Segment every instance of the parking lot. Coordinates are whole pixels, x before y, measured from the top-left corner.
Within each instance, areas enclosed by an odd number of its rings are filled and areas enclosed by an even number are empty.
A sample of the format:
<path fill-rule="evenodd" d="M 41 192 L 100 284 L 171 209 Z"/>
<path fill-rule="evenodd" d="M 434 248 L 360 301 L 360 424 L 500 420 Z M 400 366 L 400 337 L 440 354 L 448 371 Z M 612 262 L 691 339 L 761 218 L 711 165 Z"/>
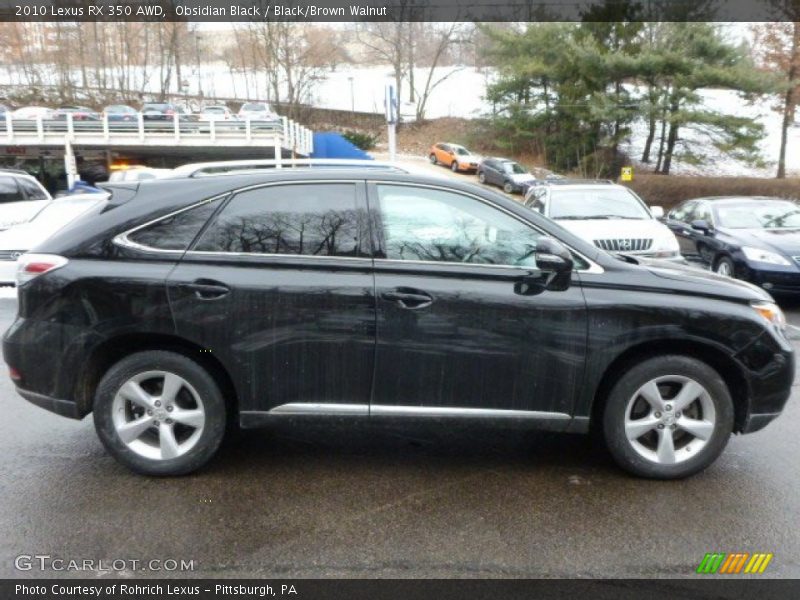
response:
<path fill-rule="evenodd" d="M 107 455 L 94 434 L 91 418 L 78 422 L 64 419 L 28 404 L 14 393 L 10 379 L 0 376 L 0 497 L 0 577 L 105 575 L 96 572 L 16 570 L 15 556 L 43 554 L 68 560 L 193 561 L 193 572 L 141 572 L 140 576 L 279 577 L 422 577 L 691 576 L 706 552 L 772 552 L 775 556 L 764 576 L 800 577 L 800 546 L 795 517 L 800 513 L 798 397 L 796 390 L 783 416 L 762 432 L 732 439 L 725 453 L 709 470 L 689 480 L 664 482 L 636 479 L 621 472 L 588 437 L 432 424 L 421 427 L 338 426 L 324 422 L 302 429 L 290 428 L 248 432 L 226 442 L 219 457 L 198 474 L 184 478 L 154 479 L 133 475 Z M 16 302 L 8 291 L 0 302 L 0 328 L 5 329 L 14 317 Z M 800 327 L 800 305 L 788 304 L 789 320 Z"/>

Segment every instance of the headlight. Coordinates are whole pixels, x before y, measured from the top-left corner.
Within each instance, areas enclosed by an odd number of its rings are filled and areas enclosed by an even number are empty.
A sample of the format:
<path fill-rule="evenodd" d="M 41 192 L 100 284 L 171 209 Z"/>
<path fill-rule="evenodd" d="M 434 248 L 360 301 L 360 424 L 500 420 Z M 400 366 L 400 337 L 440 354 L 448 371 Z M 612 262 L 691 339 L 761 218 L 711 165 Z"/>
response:
<path fill-rule="evenodd" d="M 779 254 L 765 250 L 747 246 L 742 247 L 742 251 L 748 261 L 785 266 L 790 266 L 791 264 L 788 260 Z"/>
<path fill-rule="evenodd" d="M 775 303 L 764 301 L 751 302 L 751 306 L 766 320 L 782 330 L 786 327 L 786 320 L 783 312 Z"/>
<path fill-rule="evenodd" d="M 677 240 L 671 232 L 667 232 L 669 236 L 665 235 L 655 247 L 652 256 L 659 258 L 673 258 L 679 256 L 679 245 Z"/>

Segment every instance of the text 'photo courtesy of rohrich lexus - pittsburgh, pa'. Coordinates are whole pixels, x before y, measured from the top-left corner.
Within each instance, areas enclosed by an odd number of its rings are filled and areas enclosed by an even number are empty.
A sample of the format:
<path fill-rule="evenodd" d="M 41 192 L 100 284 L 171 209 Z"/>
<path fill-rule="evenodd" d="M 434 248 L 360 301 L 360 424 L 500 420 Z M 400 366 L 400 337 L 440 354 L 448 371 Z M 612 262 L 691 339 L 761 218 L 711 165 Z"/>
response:
<path fill-rule="evenodd" d="M 447 423 L 457 419 L 554 431 L 598 434 L 620 467 L 638 476 L 666 479 L 690 476 L 710 465 L 723 451 L 731 435 L 758 432 L 782 413 L 794 378 L 794 357 L 783 314 L 765 291 L 743 281 L 669 261 L 606 252 L 533 209 L 492 189 L 375 162 L 369 165 L 290 169 L 186 166 L 159 180 L 104 184 L 105 196 L 18 261 L 18 316 L 3 338 L 4 357 L 19 394 L 38 406 L 77 420 L 92 413 L 97 433 L 108 452 L 134 472 L 152 475 L 186 475 L 210 461 L 229 429 L 265 427 L 282 420 L 302 428 L 310 419 L 377 420 L 431 419 Z M 567 210 L 569 200 L 552 187 L 552 210 Z M 630 197 L 630 214 L 638 218 L 639 199 Z"/>

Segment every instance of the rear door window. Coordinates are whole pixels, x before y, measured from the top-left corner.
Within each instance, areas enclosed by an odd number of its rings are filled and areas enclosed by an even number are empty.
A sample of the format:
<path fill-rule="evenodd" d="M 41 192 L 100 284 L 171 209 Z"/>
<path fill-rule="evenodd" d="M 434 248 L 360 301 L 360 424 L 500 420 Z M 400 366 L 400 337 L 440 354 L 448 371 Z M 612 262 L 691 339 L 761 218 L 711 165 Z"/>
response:
<path fill-rule="evenodd" d="M 366 226 L 366 215 L 356 207 L 356 184 L 349 183 L 317 183 L 274 185 L 239 193 L 224 207 L 202 235 L 193 249 L 197 251 L 253 254 L 357 257 L 369 255 L 367 236 L 361 233 Z"/>

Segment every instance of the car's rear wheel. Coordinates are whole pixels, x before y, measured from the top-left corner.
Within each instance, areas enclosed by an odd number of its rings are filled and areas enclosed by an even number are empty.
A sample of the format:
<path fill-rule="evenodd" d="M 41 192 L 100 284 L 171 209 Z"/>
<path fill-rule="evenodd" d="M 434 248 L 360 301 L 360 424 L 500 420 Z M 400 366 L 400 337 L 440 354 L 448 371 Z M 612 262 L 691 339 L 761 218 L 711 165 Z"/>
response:
<path fill-rule="evenodd" d="M 432 152 L 429 156 L 429 160 L 431 164 L 436 165 L 437 163 L 437 159 L 435 154 L 433 153 Z"/>
<path fill-rule="evenodd" d="M 457 161 L 453 161 L 451 164 L 451 169 L 454 173 L 459 171 Z"/>
<path fill-rule="evenodd" d="M 682 478 L 707 468 L 722 452 L 732 432 L 734 413 L 732 400 L 726 384 L 715 370 L 705 363 L 687 356 L 667 355 L 646 360 L 627 371 L 612 388 L 606 403 L 603 416 L 603 431 L 609 451 L 617 463 L 626 470 L 640 476 L 663 479 Z"/>
<path fill-rule="evenodd" d="M 484 172 L 480 171 L 478 173 L 478 179 L 481 184 L 485 184 L 486 182 L 486 177 Z"/>
<path fill-rule="evenodd" d="M 110 368 L 98 385 L 94 401 L 94 422 L 99 437 L 110 454 L 122 464 L 139 473 L 150 475 L 181 475 L 194 471 L 206 463 L 216 452 L 224 436 L 226 421 L 225 401 L 215 381 L 203 367 L 183 355 L 162 351 L 152 351 L 133 354 L 121 360 Z"/>
<path fill-rule="evenodd" d="M 714 270 L 717 274 L 722 275 L 728 277 L 735 277 L 735 268 L 732 259 L 726 256 L 720 256 L 716 261 L 714 265 Z"/>
<path fill-rule="evenodd" d="M 509 194 L 513 193 L 514 189 L 513 183 L 506 181 L 503 186 L 503 189 L 505 193 Z"/>

